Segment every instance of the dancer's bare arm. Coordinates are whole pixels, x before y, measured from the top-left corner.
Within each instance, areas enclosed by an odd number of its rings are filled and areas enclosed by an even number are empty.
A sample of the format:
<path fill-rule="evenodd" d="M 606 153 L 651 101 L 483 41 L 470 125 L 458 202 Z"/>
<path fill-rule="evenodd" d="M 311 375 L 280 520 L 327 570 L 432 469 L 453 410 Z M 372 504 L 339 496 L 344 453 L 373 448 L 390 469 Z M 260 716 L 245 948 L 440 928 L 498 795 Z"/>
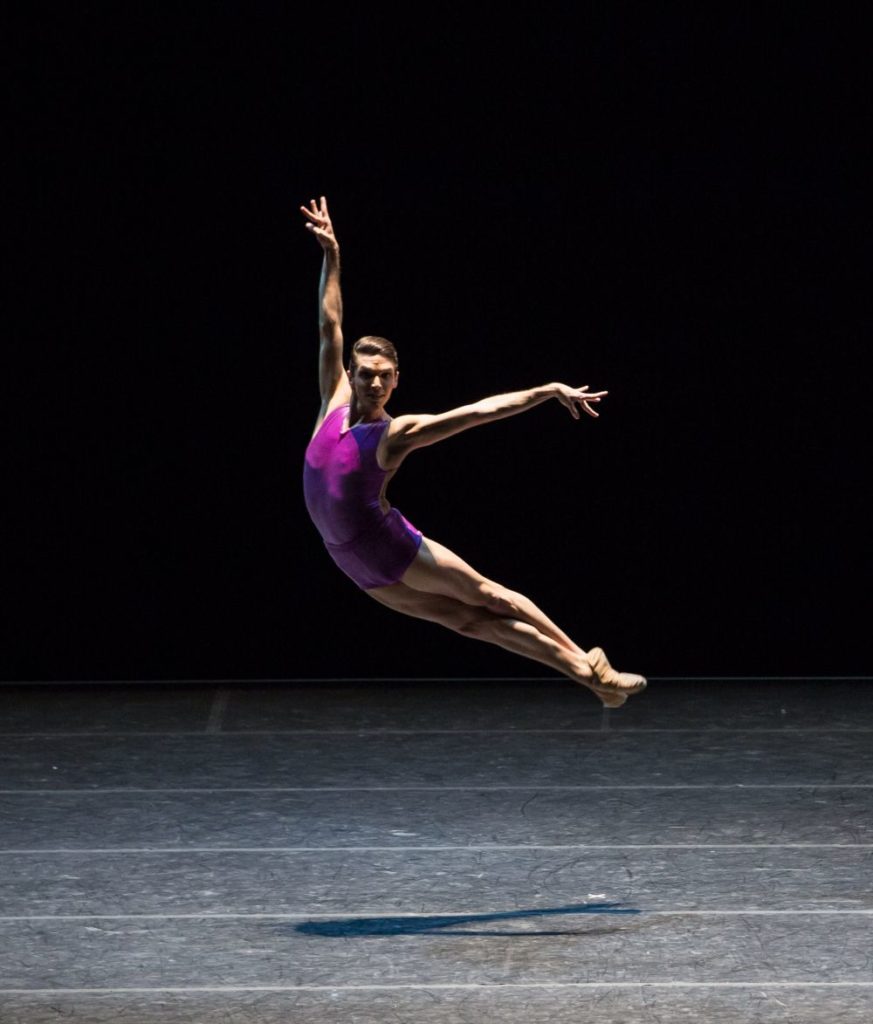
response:
<path fill-rule="evenodd" d="M 580 419 L 580 408 L 595 419 L 599 416 L 593 407 L 609 392 L 589 392 L 587 385 L 580 388 L 573 388 L 560 383 L 552 383 L 537 388 L 489 397 L 478 402 L 435 415 L 403 415 L 392 420 L 387 440 L 387 455 L 393 459 L 403 456 L 413 449 L 433 444 L 470 428 L 521 413 L 552 398 L 556 399 L 567 408 L 575 419 Z"/>
<path fill-rule="evenodd" d="M 319 383 L 322 405 L 321 416 L 326 413 L 330 404 L 336 405 L 348 399 L 350 388 L 343 366 L 342 301 L 340 285 L 340 259 L 339 244 L 334 232 L 325 197 L 321 196 L 319 203 L 311 199 L 309 207 L 301 206 L 300 210 L 307 219 L 306 227 L 317 239 L 323 250 L 323 260 L 319 288 L 319 325 L 320 337 L 319 360 Z"/>

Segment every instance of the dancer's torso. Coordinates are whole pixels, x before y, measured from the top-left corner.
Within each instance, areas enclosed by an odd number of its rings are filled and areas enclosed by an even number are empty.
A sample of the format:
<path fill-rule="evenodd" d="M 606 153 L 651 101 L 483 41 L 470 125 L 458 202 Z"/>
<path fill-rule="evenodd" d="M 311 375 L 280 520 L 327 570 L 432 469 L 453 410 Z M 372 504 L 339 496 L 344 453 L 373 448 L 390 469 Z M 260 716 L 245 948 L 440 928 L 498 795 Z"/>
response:
<path fill-rule="evenodd" d="M 379 523 L 391 508 L 385 497 L 387 485 L 395 471 L 382 469 L 377 462 L 377 451 L 389 424 L 389 418 L 347 427 L 348 405 L 341 405 L 328 414 L 307 447 L 304 468 L 304 495 L 309 514 L 327 544 L 346 544 Z"/>

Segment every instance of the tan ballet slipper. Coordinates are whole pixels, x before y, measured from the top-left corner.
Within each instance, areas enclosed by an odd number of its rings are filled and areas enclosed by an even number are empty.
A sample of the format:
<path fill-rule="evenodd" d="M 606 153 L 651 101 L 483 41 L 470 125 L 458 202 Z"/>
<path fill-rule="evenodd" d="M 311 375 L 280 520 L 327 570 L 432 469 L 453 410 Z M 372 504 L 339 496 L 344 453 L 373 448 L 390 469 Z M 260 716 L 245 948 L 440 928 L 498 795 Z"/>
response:
<path fill-rule="evenodd" d="M 594 674 L 591 687 L 606 707 L 618 707 L 625 703 L 627 697 L 641 692 L 647 687 L 647 680 L 641 675 L 616 671 L 610 664 L 603 650 L 597 646 L 588 650 L 587 659 Z"/>

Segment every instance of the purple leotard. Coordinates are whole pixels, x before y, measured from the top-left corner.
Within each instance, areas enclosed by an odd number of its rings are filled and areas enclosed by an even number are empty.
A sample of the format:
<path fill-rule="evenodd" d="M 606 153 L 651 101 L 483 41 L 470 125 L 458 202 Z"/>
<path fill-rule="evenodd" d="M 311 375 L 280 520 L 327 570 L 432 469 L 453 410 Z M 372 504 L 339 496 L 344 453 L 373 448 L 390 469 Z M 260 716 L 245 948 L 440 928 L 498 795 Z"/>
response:
<path fill-rule="evenodd" d="M 380 505 L 380 495 L 387 472 L 377 464 L 376 452 L 389 420 L 360 423 L 342 433 L 347 404 L 334 410 L 325 419 L 307 447 L 304 468 L 304 494 L 308 511 L 334 561 L 360 588 L 368 589 L 397 583 L 415 558 L 422 540 L 422 534 L 394 508 L 385 513 Z"/>

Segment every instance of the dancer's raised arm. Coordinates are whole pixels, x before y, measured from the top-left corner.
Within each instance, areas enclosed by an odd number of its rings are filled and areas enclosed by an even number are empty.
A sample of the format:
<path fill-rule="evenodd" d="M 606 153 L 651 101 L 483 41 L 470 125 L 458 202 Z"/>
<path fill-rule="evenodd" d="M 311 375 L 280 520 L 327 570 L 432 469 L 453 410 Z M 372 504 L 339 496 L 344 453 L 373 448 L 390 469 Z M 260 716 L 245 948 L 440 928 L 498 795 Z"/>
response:
<path fill-rule="evenodd" d="M 488 397 L 478 402 L 435 415 L 402 415 L 392 420 L 386 445 L 392 459 L 401 457 L 413 449 L 433 444 L 470 428 L 521 413 L 554 397 L 567 407 L 575 419 L 580 419 L 580 407 L 590 416 L 597 418 L 598 414 L 589 403 L 598 403 L 608 392 L 590 393 L 587 385 L 575 389 L 560 383 L 551 383 L 533 389 Z"/>
<path fill-rule="evenodd" d="M 338 389 L 348 390 L 349 386 L 343 366 L 342 303 L 340 285 L 340 260 L 339 245 L 333 229 L 325 197 L 321 196 L 318 204 L 312 199 L 309 207 L 301 206 L 300 210 L 307 219 L 306 228 L 315 235 L 323 251 L 323 261 L 319 287 L 319 322 L 320 338 L 319 361 L 319 384 L 323 413 Z"/>

